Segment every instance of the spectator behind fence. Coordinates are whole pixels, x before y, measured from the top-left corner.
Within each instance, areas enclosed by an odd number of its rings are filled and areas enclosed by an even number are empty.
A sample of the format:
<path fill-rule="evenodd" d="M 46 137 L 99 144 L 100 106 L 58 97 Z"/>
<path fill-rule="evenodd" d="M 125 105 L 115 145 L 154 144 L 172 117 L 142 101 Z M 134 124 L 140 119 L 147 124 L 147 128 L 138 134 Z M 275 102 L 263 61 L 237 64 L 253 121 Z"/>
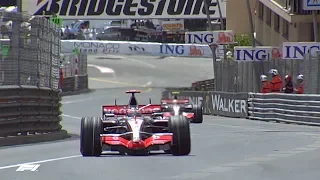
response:
<path fill-rule="evenodd" d="M 260 93 L 270 93 L 270 87 L 269 83 L 267 79 L 267 76 L 266 75 L 262 75 L 261 74 L 260 79 L 262 83 L 262 87 Z"/>
<path fill-rule="evenodd" d="M 69 26 L 66 26 L 64 32 L 64 38 L 66 39 L 70 39 L 71 34 L 71 30 L 70 32 Z"/>
<path fill-rule="evenodd" d="M 296 93 L 297 94 L 303 94 L 304 93 L 304 89 L 303 78 L 304 78 L 302 74 L 299 74 L 297 77 L 297 87 L 298 88 L 294 89 Z"/>
<path fill-rule="evenodd" d="M 282 89 L 284 93 L 293 93 L 294 88 L 293 87 L 292 79 L 290 75 L 286 75 L 285 78 L 285 83 L 283 89 Z"/>
<path fill-rule="evenodd" d="M 280 93 L 280 92 L 282 88 L 282 81 L 280 77 L 277 69 L 272 69 L 268 72 L 271 74 L 272 74 L 272 79 L 270 83 L 270 88 L 272 93 Z"/>

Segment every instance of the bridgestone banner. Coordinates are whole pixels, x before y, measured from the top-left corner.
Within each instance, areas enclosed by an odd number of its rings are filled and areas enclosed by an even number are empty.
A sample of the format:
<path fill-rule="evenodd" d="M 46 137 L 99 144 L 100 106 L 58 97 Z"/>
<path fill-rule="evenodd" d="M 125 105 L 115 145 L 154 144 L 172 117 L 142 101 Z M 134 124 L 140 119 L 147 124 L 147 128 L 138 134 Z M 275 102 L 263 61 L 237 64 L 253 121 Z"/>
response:
<path fill-rule="evenodd" d="M 98 19 L 109 20 L 116 19 L 114 20 L 129 19 L 206 19 L 206 12 L 204 6 L 203 0 L 22 0 L 22 10 L 34 15 L 50 15 L 55 14 L 63 19 L 78 19 L 85 20 L 89 19 L 91 20 Z M 220 18 L 216 0 L 207 0 L 211 18 Z M 226 3 L 221 1 L 220 2 L 223 17 L 226 17 Z"/>

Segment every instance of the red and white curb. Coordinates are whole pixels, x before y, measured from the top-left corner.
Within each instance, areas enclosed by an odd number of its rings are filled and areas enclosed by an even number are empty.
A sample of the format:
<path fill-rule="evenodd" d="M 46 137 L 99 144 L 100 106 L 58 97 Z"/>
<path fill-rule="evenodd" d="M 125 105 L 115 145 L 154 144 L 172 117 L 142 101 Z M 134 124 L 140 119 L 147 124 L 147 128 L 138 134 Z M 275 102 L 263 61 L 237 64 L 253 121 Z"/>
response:
<path fill-rule="evenodd" d="M 99 66 L 91 64 L 86 65 L 89 67 L 92 67 L 97 69 L 102 73 L 115 73 L 115 71 L 113 69 L 106 67 Z"/>

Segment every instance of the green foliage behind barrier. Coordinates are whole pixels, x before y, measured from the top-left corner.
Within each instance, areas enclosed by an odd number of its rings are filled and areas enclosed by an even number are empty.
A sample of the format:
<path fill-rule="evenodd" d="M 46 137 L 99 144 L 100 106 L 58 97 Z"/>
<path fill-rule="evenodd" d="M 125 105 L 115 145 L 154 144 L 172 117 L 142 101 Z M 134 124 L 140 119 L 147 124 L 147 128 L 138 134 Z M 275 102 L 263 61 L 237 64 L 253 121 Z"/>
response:
<path fill-rule="evenodd" d="M 249 34 L 237 34 L 239 35 L 235 35 L 235 42 L 238 42 L 238 44 L 234 45 L 229 45 L 228 47 L 228 51 L 229 51 L 233 52 L 233 48 L 236 46 L 252 46 L 252 44 L 251 35 Z"/>

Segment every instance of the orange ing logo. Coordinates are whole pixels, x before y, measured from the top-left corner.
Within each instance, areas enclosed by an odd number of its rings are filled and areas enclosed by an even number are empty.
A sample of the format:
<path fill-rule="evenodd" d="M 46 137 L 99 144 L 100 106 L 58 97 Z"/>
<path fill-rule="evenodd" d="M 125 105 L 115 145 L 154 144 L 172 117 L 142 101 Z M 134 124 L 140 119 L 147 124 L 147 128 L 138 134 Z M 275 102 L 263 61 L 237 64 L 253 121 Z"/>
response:
<path fill-rule="evenodd" d="M 273 59 L 280 59 L 282 55 L 279 48 L 272 48 L 271 54 Z"/>
<path fill-rule="evenodd" d="M 233 41 L 233 35 L 231 33 L 225 32 L 219 32 L 218 37 L 218 39 L 216 43 L 219 44 L 225 44 L 232 43 Z"/>
<path fill-rule="evenodd" d="M 198 56 L 202 56 L 204 54 L 203 50 L 199 48 L 198 50 L 197 47 L 193 45 L 191 47 L 190 45 L 189 55 Z"/>

